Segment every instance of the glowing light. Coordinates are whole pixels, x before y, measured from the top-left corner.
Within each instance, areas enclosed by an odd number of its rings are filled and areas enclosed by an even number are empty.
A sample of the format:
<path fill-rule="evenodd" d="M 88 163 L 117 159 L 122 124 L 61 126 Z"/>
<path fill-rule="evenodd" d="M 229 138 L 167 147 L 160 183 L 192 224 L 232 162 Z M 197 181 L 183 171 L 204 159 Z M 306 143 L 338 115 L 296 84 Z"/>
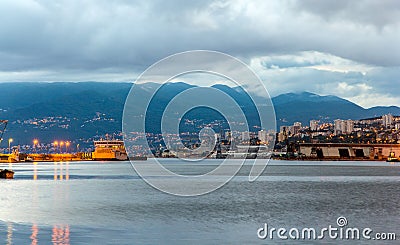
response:
<path fill-rule="evenodd" d="M 37 173 L 37 165 L 38 163 L 37 162 L 33 162 L 34 167 L 33 180 L 37 180 L 37 176 L 38 178 Z"/>
<path fill-rule="evenodd" d="M 13 242 L 12 243 L 13 231 L 13 224 L 10 222 L 8 222 L 7 227 L 7 244 L 12 244 Z"/>
<path fill-rule="evenodd" d="M 11 139 L 10 137 L 8 140 L 8 149 L 9 147 L 8 151 L 9 149 L 9 154 L 11 154 L 11 144 L 13 141 L 12 137 Z"/>
<path fill-rule="evenodd" d="M 66 166 L 66 174 L 65 179 L 68 180 L 69 180 L 69 164 L 67 161 Z"/>
<path fill-rule="evenodd" d="M 38 243 L 38 235 L 39 229 L 37 225 L 35 224 L 33 224 L 31 230 L 32 230 L 32 234 L 31 234 L 30 238 L 32 241 L 31 240 L 31 245 L 37 245 Z"/>
<path fill-rule="evenodd" d="M 53 244 L 70 244 L 70 230 L 69 225 L 54 225 L 52 231 L 52 238 Z"/>

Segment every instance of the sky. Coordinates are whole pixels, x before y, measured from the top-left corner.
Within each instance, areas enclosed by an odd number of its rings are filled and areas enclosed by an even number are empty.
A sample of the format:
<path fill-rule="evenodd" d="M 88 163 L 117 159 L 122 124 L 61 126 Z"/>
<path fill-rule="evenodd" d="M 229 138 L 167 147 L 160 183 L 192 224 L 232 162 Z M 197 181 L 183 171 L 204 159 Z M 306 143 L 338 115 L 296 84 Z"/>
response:
<path fill-rule="evenodd" d="M 174 53 L 199 49 L 220 51 L 240 59 L 252 68 L 262 80 L 272 97 L 282 93 L 307 91 L 325 95 L 336 95 L 350 100 L 364 107 L 383 105 L 400 105 L 400 1 L 394 0 L 325 1 L 309 0 L 248 1 L 244 0 L 230 1 L 147 1 L 115 1 L 99 0 L 87 1 L 59 0 L 3 0 L 0 5 L 0 82 L 45 81 L 107 81 L 132 82 L 148 67 L 159 60 Z"/>

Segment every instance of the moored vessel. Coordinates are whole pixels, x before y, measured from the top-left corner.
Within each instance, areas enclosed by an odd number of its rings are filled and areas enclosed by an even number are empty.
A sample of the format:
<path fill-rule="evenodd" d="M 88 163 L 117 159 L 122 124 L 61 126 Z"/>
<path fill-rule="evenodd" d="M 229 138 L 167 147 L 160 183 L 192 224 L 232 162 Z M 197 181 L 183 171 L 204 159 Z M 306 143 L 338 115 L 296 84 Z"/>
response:
<path fill-rule="evenodd" d="M 390 153 L 386 161 L 389 162 L 400 162 L 400 160 L 396 157 L 394 152 L 390 152 Z"/>
<path fill-rule="evenodd" d="M 128 158 L 124 144 L 125 143 L 121 140 L 101 140 L 97 141 L 94 141 L 95 150 L 92 154 L 92 159 L 95 160 L 119 160 L 121 161 L 128 160 Z"/>
<path fill-rule="evenodd" d="M 14 171 L 6 169 L 0 169 L 0 178 L 7 179 L 13 179 L 14 177 Z"/>

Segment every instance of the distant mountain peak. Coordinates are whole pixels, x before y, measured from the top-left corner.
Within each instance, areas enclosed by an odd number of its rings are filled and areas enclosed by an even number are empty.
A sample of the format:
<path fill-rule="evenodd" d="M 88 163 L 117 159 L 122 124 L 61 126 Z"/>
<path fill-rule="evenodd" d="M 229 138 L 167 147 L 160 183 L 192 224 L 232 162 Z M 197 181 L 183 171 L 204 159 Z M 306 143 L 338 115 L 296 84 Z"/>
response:
<path fill-rule="evenodd" d="M 352 103 L 342 98 L 335 96 L 331 95 L 327 95 L 323 96 L 313 93 L 307 91 L 303 91 L 301 92 L 292 92 L 279 95 L 273 98 L 274 104 L 282 104 L 289 103 L 297 101 L 301 101 L 320 102 L 334 101 L 339 102 L 347 102 Z"/>
<path fill-rule="evenodd" d="M 303 91 L 301 92 L 296 93 L 303 96 L 320 97 L 320 95 L 317 95 L 317 94 L 306 91 Z"/>

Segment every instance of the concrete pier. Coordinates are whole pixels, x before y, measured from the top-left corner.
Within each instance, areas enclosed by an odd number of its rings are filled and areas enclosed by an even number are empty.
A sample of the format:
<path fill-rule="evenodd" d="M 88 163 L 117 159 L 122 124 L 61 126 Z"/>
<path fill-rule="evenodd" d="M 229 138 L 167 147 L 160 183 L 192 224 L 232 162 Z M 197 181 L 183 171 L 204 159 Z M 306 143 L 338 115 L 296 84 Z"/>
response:
<path fill-rule="evenodd" d="M 400 157 L 400 144 L 359 144 L 337 143 L 300 143 L 299 148 L 300 154 L 306 158 L 310 158 L 332 160 L 345 160 L 349 159 L 354 160 L 387 160 L 388 156 L 393 152 L 396 157 Z"/>

